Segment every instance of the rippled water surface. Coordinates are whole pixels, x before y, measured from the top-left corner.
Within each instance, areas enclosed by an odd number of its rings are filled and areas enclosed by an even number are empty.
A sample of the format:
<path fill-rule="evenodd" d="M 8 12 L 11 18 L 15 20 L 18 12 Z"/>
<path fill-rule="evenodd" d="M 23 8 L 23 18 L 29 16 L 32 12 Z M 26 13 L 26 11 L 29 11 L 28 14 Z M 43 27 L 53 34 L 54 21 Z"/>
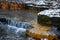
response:
<path fill-rule="evenodd" d="M 38 14 L 32 11 L 31 13 L 29 10 L 17 10 L 13 11 L 11 10 L 4 10 L 0 9 L 0 15 L 1 15 L 8 18 L 10 17 L 11 18 L 15 18 L 15 17 L 21 21 L 30 21 L 36 19 L 36 14 Z"/>

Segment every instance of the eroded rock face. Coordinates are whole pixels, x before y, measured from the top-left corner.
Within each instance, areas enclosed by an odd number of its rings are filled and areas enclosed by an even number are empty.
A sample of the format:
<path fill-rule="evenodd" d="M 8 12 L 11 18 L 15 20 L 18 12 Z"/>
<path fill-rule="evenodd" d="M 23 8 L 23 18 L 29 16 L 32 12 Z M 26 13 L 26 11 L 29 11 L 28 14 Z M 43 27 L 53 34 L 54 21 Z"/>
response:
<path fill-rule="evenodd" d="M 50 10 L 45 10 L 40 12 L 39 14 L 38 12 L 38 23 L 46 24 L 49 25 L 49 24 L 55 26 L 60 26 L 60 9 L 48 9 Z"/>
<path fill-rule="evenodd" d="M 30 0 L 5 0 L 1 1 L 2 3 L 2 4 L 1 8 L 6 9 L 12 9 L 17 10 L 26 8 L 24 7 L 27 6 L 34 7 L 37 8 L 35 7 L 40 8 L 51 8 L 49 7 L 53 8 L 57 8 L 57 6 L 55 5 L 59 4 L 55 1 L 51 1 L 41 0 L 32 0 L 34 1 Z"/>

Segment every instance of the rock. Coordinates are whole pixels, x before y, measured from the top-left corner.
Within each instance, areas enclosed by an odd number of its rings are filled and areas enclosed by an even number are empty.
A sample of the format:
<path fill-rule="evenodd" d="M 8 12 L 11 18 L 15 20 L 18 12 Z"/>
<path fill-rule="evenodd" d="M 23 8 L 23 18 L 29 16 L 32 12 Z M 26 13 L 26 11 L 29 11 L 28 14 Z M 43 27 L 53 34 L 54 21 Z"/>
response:
<path fill-rule="evenodd" d="M 45 10 L 38 13 L 37 17 L 39 17 L 37 19 L 38 23 L 46 25 L 52 25 L 58 27 L 56 26 L 60 27 L 60 9 L 48 9 L 50 10 Z"/>

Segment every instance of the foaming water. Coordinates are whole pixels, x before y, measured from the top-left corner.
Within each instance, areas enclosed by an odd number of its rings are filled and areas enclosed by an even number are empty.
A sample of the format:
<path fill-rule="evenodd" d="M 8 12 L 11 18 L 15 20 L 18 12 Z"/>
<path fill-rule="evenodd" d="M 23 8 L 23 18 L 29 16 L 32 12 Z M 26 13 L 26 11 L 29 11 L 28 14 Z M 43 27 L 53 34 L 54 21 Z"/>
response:
<path fill-rule="evenodd" d="M 34 27 L 30 24 L 26 22 L 20 22 L 19 20 L 19 22 L 15 20 L 9 20 L 8 18 L 8 23 L 6 24 L 4 24 L 1 22 L 2 27 L 0 28 L 2 28 L 6 31 L 8 35 L 17 36 L 22 36 L 26 35 L 26 29 L 29 29 Z"/>
<path fill-rule="evenodd" d="M 20 28 L 13 26 L 8 25 L 8 29 L 11 34 L 13 31 L 13 34 L 20 35 L 18 36 L 23 35 L 26 33 L 26 29 L 22 28 Z"/>

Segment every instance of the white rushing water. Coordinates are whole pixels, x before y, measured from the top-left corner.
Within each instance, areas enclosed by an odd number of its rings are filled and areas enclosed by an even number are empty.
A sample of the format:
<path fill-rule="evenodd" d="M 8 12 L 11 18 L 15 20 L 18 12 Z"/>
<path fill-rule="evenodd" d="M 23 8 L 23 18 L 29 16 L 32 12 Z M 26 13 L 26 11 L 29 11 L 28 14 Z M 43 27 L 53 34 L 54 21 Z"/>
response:
<path fill-rule="evenodd" d="M 17 22 L 13 20 L 9 20 L 8 23 L 9 24 L 5 24 L 1 23 L 0 26 L 2 28 L 7 32 L 7 34 L 15 36 L 22 36 L 26 35 L 26 29 L 28 29 L 34 27 L 30 24 L 26 22 Z"/>
<path fill-rule="evenodd" d="M 20 28 L 13 26 L 8 25 L 8 32 L 9 30 L 11 34 L 13 31 L 13 34 L 20 35 L 18 36 L 23 35 L 26 33 L 26 29 L 22 28 Z"/>
<path fill-rule="evenodd" d="M 8 20 L 8 24 L 2 24 L 4 23 L 0 22 L 0 27 L 1 28 L 6 31 L 5 32 L 7 35 L 4 36 L 4 35 L 0 37 L 0 40 L 32 40 L 30 39 L 35 40 L 34 38 L 28 36 L 27 38 L 26 35 L 26 29 L 28 29 L 34 27 L 30 24 L 26 22 L 24 22 L 18 21 L 18 22 L 15 20 Z"/>

